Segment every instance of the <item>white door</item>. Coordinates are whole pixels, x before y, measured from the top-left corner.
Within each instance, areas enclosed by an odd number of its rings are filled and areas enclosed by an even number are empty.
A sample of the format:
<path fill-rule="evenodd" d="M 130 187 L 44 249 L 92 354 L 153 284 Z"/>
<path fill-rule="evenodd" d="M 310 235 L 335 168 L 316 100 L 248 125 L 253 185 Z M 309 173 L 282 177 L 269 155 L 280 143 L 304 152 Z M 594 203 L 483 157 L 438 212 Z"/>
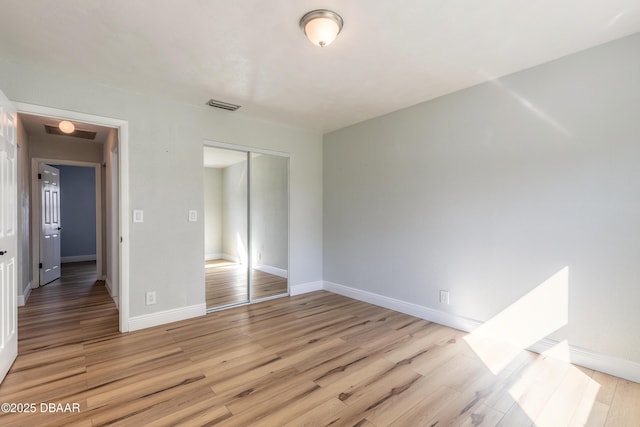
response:
<path fill-rule="evenodd" d="M 60 278 L 60 234 L 62 229 L 60 219 L 60 189 L 59 170 L 49 165 L 41 164 L 39 167 L 39 173 L 38 177 L 40 185 L 41 201 L 41 222 L 40 245 L 40 286 L 44 285 Z"/>
<path fill-rule="evenodd" d="M 0 289 L 0 383 L 3 379 L 17 356 L 17 298 L 16 294 L 17 248 L 17 207 L 16 154 L 16 111 L 4 94 L 0 91 Z"/>

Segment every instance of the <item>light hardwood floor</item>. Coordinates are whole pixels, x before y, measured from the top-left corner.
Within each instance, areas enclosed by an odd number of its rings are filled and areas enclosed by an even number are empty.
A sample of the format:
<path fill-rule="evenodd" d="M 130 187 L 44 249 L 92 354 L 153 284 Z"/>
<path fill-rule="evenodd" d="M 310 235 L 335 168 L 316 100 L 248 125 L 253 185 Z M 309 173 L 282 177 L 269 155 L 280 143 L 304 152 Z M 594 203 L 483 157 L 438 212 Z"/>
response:
<path fill-rule="evenodd" d="M 206 302 L 207 309 L 246 302 L 248 298 L 247 287 L 247 267 L 225 260 L 212 260 L 205 262 Z M 261 271 L 253 269 L 251 279 L 254 299 L 265 298 L 287 293 L 287 279 Z"/>
<path fill-rule="evenodd" d="M 81 413 L 0 414 L 0 424 L 22 426 L 68 425 L 89 426 L 115 425 L 264 426 L 437 426 L 450 425 L 473 426 L 640 426 L 640 385 L 524 351 L 518 353 L 505 368 L 493 374 L 468 344 L 465 333 L 392 311 L 322 291 L 235 308 L 184 321 L 126 334 L 117 333 L 117 312 L 102 283 L 74 281 L 34 290 L 27 306 L 19 310 L 20 355 L 0 388 L 0 402 L 23 403 L 79 403 Z"/>

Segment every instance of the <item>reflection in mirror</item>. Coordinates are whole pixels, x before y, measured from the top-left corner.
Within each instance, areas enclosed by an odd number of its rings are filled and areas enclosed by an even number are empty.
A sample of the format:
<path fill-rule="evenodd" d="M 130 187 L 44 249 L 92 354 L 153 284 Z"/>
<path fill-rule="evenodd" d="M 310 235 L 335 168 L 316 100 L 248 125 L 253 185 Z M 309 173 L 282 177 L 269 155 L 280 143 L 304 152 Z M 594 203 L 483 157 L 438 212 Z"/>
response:
<path fill-rule="evenodd" d="M 204 147 L 204 209 L 206 301 L 207 309 L 248 302 L 248 253 L 247 226 L 248 174 L 247 153 L 238 151 L 208 147 Z"/>
<path fill-rule="evenodd" d="M 288 210 L 288 158 L 279 156 L 251 153 L 250 175 L 251 258 L 251 300 L 266 298 L 288 293 Z"/>

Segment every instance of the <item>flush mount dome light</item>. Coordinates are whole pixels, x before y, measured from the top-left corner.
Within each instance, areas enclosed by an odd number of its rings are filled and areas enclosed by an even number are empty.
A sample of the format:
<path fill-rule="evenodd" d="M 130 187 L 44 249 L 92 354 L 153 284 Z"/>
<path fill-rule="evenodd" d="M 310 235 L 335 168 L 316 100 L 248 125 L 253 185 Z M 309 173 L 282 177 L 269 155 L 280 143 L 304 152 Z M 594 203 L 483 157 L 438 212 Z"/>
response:
<path fill-rule="evenodd" d="M 59 123 L 58 128 L 63 132 L 69 134 L 74 132 L 75 128 L 74 124 L 72 122 L 64 120 Z"/>
<path fill-rule="evenodd" d="M 333 42 L 343 27 L 343 20 L 341 16 L 332 11 L 324 9 L 320 9 L 306 13 L 301 19 L 299 25 L 309 40 L 314 44 L 321 47 L 326 46 Z"/>

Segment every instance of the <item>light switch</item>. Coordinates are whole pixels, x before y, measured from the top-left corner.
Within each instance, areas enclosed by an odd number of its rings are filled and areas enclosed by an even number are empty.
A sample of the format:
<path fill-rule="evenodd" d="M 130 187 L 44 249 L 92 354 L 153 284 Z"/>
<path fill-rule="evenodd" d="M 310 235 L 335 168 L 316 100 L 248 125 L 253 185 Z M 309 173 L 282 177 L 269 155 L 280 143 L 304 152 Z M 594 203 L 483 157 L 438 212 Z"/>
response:
<path fill-rule="evenodd" d="M 196 222 L 197 220 L 197 210 L 189 210 L 188 218 L 189 222 Z"/>
<path fill-rule="evenodd" d="M 133 222 L 136 223 L 142 223 L 143 221 L 143 210 L 133 210 Z"/>

